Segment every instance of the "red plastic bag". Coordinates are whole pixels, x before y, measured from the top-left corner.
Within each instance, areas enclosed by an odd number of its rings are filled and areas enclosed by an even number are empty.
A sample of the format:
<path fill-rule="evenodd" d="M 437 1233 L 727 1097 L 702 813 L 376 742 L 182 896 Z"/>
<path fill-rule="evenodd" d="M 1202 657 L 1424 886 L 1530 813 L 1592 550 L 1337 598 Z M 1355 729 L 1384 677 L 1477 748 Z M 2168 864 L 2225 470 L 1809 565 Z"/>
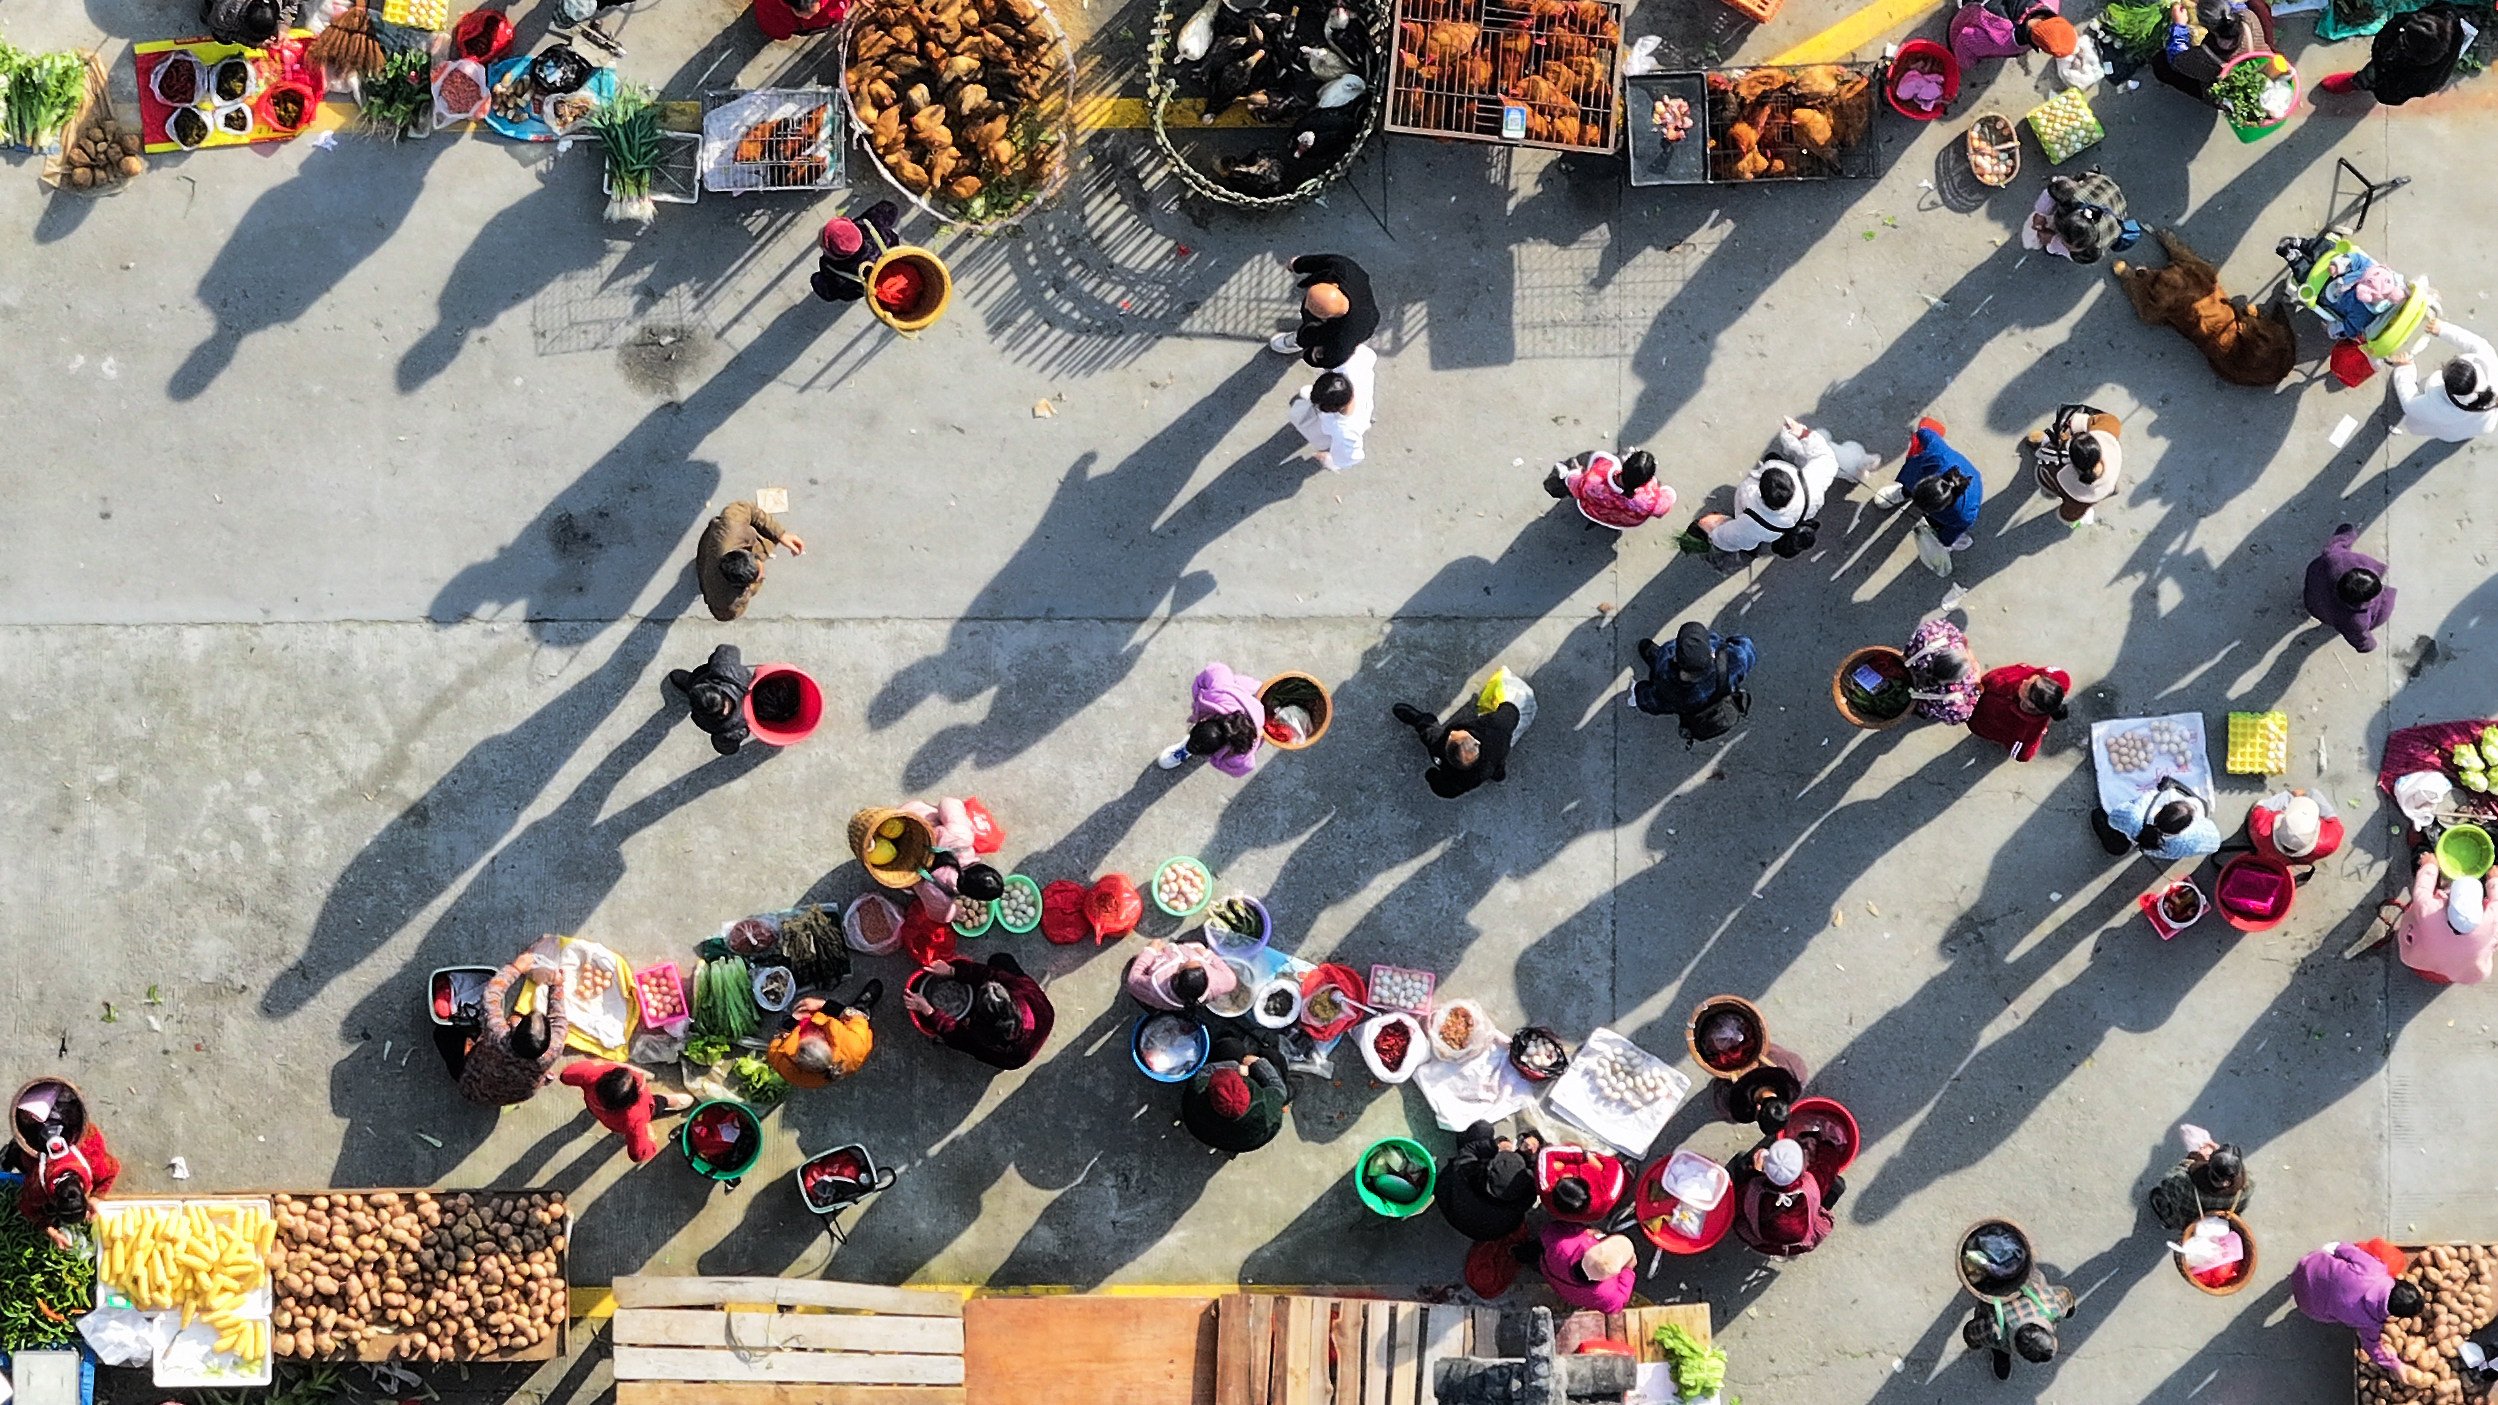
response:
<path fill-rule="evenodd" d="M 1041 930 L 1046 939 L 1054 944 L 1069 945 L 1081 942 L 1093 932 L 1087 914 L 1087 890 L 1083 885 L 1064 879 L 1050 882 L 1043 887 Z"/>
<path fill-rule="evenodd" d="M 2333 375 L 2343 386 L 2355 388 L 2370 379 L 2374 373 L 2374 363 L 2357 340 L 2343 339 L 2334 343 L 2331 349 L 2329 363 Z"/>
<path fill-rule="evenodd" d="M 1143 915 L 1143 899 L 1127 875 L 1114 873 L 1097 880 L 1088 896 L 1086 908 L 1096 945 L 1122 937 L 1135 930 Z"/>
<path fill-rule="evenodd" d="M 453 37 L 454 50 L 460 56 L 489 66 L 504 56 L 514 41 L 514 29 L 507 16 L 501 11 L 480 9 L 464 13 L 454 26 Z"/>
<path fill-rule="evenodd" d="M 923 910 L 916 906 L 906 915 L 900 936 L 901 944 L 911 959 L 922 965 L 953 959 L 957 949 L 956 935 L 949 924 L 928 918 Z"/>
<path fill-rule="evenodd" d="M 974 836 L 973 850 L 976 855 L 990 855 L 1002 849 L 1006 833 L 977 797 L 964 797 L 962 803 L 970 820 Z"/>

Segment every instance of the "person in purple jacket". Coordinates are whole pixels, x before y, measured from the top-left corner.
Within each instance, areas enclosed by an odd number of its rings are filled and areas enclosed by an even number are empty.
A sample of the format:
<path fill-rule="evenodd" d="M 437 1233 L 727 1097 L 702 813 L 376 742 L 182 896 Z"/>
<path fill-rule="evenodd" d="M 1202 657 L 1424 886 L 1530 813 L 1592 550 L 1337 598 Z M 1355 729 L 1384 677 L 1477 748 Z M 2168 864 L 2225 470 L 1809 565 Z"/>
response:
<path fill-rule="evenodd" d="M 2340 633 L 2360 653 L 2372 652 L 2378 647 L 2374 632 L 2389 622 L 2397 592 L 2382 582 L 2387 563 L 2352 549 L 2358 532 L 2354 524 L 2344 523 L 2337 527 L 2320 553 L 2308 564 L 2304 581 L 2304 604 L 2308 614 Z"/>
<path fill-rule="evenodd" d="M 2290 1274 L 2294 1300 L 2300 1311 L 2315 1321 L 2351 1326 L 2360 1336 L 2362 1349 L 2378 1366 L 2399 1381 L 2405 1377 L 2404 1363 L 2383 1345 L 2382 1334 L 2388 1317 L 2416 1318 L 2424 1312 L 2424 1297 L 2415 1285 L 2395 1278 L 2383 1261 L 2353 1245 L 2336 1242 L 2305 1255 Z"/>
<path fill-rule="evenodd" d="M 1165 770 L 1178 768 L 1193 757 L 1205 756 L 1216 769 L 1234 777 L 1246 777 L 1254 768 L 1264 738 L 1265 710 L 1259 695 L 1259 683 L 1219 662 L 1211 662 L 1194 678 L 1188 738 L 1159 754 L 1158 765 Z"/>
<path fill-rule="evenodd" d="M 1636 1284 L 1636 1251 L 1627 1236 L 1606 1233 L 1599 1228 L 1551 1220 L 1540 1228 L 1536 1243 L 1519 1245 L 1521 1257 L 1533 1252 L 1549 1287 L 1560 1301 L 1573 1308 L 1613 1314 L 1625 1310 Z"/>

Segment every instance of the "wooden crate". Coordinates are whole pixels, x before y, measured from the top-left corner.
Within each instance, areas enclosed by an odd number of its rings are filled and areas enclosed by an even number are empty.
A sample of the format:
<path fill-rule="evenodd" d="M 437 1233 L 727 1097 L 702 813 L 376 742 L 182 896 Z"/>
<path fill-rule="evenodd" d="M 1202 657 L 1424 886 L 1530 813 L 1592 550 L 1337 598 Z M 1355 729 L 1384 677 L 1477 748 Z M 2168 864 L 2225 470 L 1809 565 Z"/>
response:
<path fill-rule="evenodd" d="M 1216 1368 L 1216 1298 L 1211 1296 L 1052 1295 L 977 1297 L 965 1304 L 963 1328 L 966 1386 L 973 1404 L 1064 1401 L 1066 1405 L 1212 1405 Z"/>
<path fill-rule="evenodd" d="M 625 1277 L 614 1283 L 613 1355 L 617 1405 L 966 1405 L 963 1302 L 952 1293 L 798 1279 L 681 1277 Z"/>
<path fill-rule="evenodd" d="M 1499 1313 L 1458 1306 L 1295 1295 L 1233 1294 L 1218 1301 L 1214 1405 L 1434 1405 L 1432 1379 L 1443 1356 L 1492 1355 Z"/>
<path fill-rule="evenodd" d="M 526 1187 L 411 1187 L 383 1186 L 253 1192 L 258 1195 L 285 1196 L 305 1203 L 318 1196 L 370 1195 L 386 1193 L 407 1197 L 423 1194 L 439 1200 L 462 1193 L 477 1198 L 559 1193 L 547 1189 Z M 551 1361 L 570 1354 L 572 1316 L 568 1310 L 549 1339 L 529 1347 L 474 1356 L 455 1355 L 449 1359 L 461 1365 Z M 355 1351 L 334 1352 L 320 1360 L 377 1363 L 396 1359 L 402 1334 L 389 1334 L 359 1343 Z M 559 1280 L 569 1300 L 570 1241 L 577 1227 L 569 1194 L 565 1196 L 564 1246 L 555 1255 Z M 303 1358 L 283 1357 L 293 1362 Z"/>

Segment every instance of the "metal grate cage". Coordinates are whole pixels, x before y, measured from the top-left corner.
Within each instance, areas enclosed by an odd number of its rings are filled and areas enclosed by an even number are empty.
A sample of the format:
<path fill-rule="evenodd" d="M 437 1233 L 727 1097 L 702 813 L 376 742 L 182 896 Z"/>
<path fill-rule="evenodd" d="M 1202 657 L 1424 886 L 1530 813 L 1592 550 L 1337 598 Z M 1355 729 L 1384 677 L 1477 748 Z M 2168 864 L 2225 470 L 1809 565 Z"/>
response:
<path fill-rule="evenodd" d="M 1876 174 L 1880 154 L 1873 130 L 1879 104 L 1880 66 L 1875 64 L 1825 64 L 1785 68 L 1767 67 L 1719 70 L 1707 74 L 1708 179 L 1714 183 L 1751 183 L 1836 178 L 1865 178 Z"/>
<path fill-rule="evenodd" d="M 1609 0 L 1399 0 L 1386 127 L 1392 131 L 1507 143 L 1568 151 L 1613 152 L 1620 141 L 1621 6 Z"/>
<path fill-rule="evenodd" d="M 807 88 L 708 93 L 700 156 L 706 188 L 726 192 L 827 189 L 846 183 L 840 144 L 844 112 L 831 89 Z"/>

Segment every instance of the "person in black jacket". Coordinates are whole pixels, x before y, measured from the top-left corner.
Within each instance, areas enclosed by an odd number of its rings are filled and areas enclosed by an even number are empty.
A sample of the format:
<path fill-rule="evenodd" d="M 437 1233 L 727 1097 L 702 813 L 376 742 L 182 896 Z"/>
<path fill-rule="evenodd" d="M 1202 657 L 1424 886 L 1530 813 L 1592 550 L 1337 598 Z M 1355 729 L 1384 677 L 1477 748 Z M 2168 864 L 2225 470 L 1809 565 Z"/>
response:
<path fill-rule="evenodd" d="M 2323 91 L 2339 94 L 2367 92 L 2382 104 L 2396 105 L 2435 93 L 2450 79 L 2468 39 L 2462 15 L 2454 5 L 2438 0 L 2423 8 L 2392 17 L 2372 39 L 2370 62 L 2357 71 L 2329 75 L 2320 82 Z"/>
<path fill-rule="evenodd" d="M 1520 1229 L 1529 1210 L 1536 1204 L 1537 1190 L 1530 1160 L 1542 1143 L 1530 1132 L 1515 1146 L 1509 1137 L 1496 1137 L 1490 1122 L 1477 1121 L 1461 1134 L 1456 1152 L 1439 1171 L 1435 1185 L 1438 1202 L 1451 1227 L 1477 1242 L 1504 1239 Z"/>
<path fill-rule="evenodd" d="M 1345 255 L 1313 254 L 1296 257 L 1289 264 L 1303 290 L 1300 328 L 1274 336 L 1268 346 L 1276 354 L 1299 355 L 1308 365 L 1325 371 L 1341 367 L 1378 329 L 1381 318 L 1368 276 L 1358 263 Z"/>
<path fill-rule="evenodd" d="M 297 0 L 202 0 L 201 24 L 217 42 L 262 48 L 277 38 L 296 21 L 299 7 Z"/>
<path fill-rule="evenodd" d="M 722 755 L 733 755 L 750 737 L 742 706 L 754 671 L 743 664 L 736 645 L 719 645 L 705 663 L 695 670 L 673 670 L 668 676 L 668 684 L 687 695 L 691 720 L 710 737 L 715 751 Z"/>
<path fill-rule="evenodd" d="M 1515 703 L 1504 702 L 1492 713 L 1480 713 L 1469 700 L 1449 723 L 1443 724 L 1419 708 L 1401 702 L 1392 708 L 1396 720 L 1412 728 L 1434 760 L 1424 775 L 1433 792 L 1443 798 L 1457 798 L 1486 782 L 1505 779 L 1505 762 L 1521 716 Z"/>
<path fill-rule="evenodd" d="M 1288 1077 L 1272 1058 L 1258 1053 L 1247 1040 L 1236 1035 L 1219 1038 L 1212 1047 L 1210 1061 L 1189 1083 L 1181 1096 L 1180 1119 L 1194 1137 L 1211 1148 L 1235 1154 L 1257 1150 L 1279 1134 L 1292 1095 Z"/>

